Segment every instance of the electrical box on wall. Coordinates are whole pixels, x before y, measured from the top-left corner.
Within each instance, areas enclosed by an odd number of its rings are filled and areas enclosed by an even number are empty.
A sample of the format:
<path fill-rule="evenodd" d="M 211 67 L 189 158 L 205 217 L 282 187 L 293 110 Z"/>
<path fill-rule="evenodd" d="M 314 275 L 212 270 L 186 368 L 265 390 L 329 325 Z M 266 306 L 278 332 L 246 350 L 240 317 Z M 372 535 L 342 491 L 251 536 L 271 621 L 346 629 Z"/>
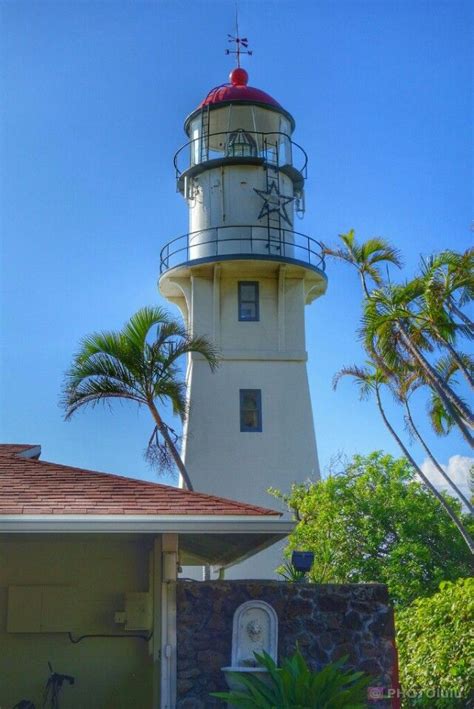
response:
<path fill-rule="evenodd" d="M 42 633 L 65 632 L 71 631 L 73 624 L 73 588 L 64 586 L 8 586 L 7 633 Z"/>
<path fill-rule="evenodd" d="M 126 619 L 125 630 L 150 630 L 152 626 L 152 601 L 151 594 L 144 592 L 131 592 L 125 594 L 125 613 Z"/>

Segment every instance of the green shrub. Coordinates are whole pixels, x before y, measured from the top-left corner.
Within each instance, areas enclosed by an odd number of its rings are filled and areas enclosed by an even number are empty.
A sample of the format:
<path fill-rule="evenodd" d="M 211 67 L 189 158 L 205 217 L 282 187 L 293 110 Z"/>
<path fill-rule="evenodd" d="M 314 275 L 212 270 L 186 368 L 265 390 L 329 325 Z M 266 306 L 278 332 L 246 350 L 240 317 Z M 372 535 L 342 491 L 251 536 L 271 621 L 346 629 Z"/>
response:
<path fill-rule="evenodd" d="M 367 583 L 374 582 L 387 584 L 391 600 L 397 608 L 405 607 L 419 597 L 430 596 L 438 590 L 441 580 L 453 581 L 471 574 L 472 558 L 468 548 L 449 517 L 444 513 L 438 501 L 415 478 L 415 472 L 406 459 L 396 459 L 379 451 L 365 456 L 355 455 L 342 473 L 314 483 L 294 485 L 288 495 L 275 494 L 285 500 L 298 522 L 288 540 L 287 556 L 294 548 L 314 552 L 314 563 L 307 579 L 315 583 Z M 474 535 L 474 518 L 464 515 L 463 523 Z M 460 504 L 450 497 L 449 502 L 460 515 Z M 280 572 L 287 578 L 287 569 L 281 567 Z"/>
<path fill-rule="evenodd" d="M 258 665 L 268 670 L 268 682 L 263 681 L 254 676 L 247 676 L 243 673 L 233 673 L 235 677 L 244 688 L 240 691 L 214 693 L 211 695 L 225 700 L 234 706 L 246 709 L 315 709 L 364 709 L 367 705 L 367 690 L 370 680 L 364 673 L 344 670 L 343 666 L 347 658 L 342 658 L 318 671 L 310 670 L 305 660 L 298 649 L 291 657 L 283 661 L 280 669 L 267 653 L 255 654 Z"/>
<path fill-rule="evenodd" d="M 474 638 L 472 632 L 474 625 L 474 578 L 440 583 L 440 591 L 431 597 L 418 599 L 405 609 L 397 613 L 396 619 L 401 685 L 406 697 L 405 705 L 410 707 L 445 708 L 474 706 L 472 691 L 474 684 Z"/>

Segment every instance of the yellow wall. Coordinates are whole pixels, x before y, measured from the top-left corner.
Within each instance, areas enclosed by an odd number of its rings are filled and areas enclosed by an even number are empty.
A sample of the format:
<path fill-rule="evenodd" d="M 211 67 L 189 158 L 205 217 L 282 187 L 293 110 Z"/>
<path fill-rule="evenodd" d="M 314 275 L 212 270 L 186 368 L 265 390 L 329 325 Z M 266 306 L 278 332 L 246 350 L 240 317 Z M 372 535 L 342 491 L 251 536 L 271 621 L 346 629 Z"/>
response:
<path fill-rule="evenodd" d="M 28 698 L 41 708 L 42 689 L 48 674 L 48 659 L 57 672 L 73 675 L 76 679 L 74 687 L 65 687 L 60 705 L 72 709 L 151 709 L 152 669 L 148 643 L 140 639 L 102 638 L 85 639 L 78 644 L 72 644 L 66 633 L 6 633 L 8 586 L 51 585 L 72 586 L 74 599 L 71 631 L 74 637 L 91 633 L 122 633 L 124 628 L 113 623 L 114 612 L 124 609 L 124 592 L 147 591 L 149 584 L 149 553 L 152 541 L 121 539 L 116 536 L 77 537 L 67 534 L 60 538 L 23 535 L 0 543 L 0 707 L 11 707 L 21 699 Z"/>

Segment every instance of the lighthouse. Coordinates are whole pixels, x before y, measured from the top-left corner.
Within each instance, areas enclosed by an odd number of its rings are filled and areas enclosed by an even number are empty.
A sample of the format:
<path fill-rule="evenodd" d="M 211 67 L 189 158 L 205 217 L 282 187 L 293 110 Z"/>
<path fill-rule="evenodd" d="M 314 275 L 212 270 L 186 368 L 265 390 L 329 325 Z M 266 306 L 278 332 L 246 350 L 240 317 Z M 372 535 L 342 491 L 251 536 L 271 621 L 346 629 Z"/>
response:
<path fill-rule="evenodd" d="M 203 335 L 213 341 L 220 354 L 220 365 L 214 374 L 199 355 L 190 355 L 187 368 L 188 415 L 184 426 L 182 455 L 195 490 L 273 508 L 280 504 L 267 491 L 271 487 L 287 492 L 293 483 L 320 477 L 306 364 L 305 308 L 325 292 L 327 283 L 321 246 L 314 238 L 295 229 L 295 215 L 303 216 L 307 155 L 293 139 L 295 122 L 291 114 L 266 92 L 248 85 L 248 73 L 238 64 L 226 84 L 213 88 L 184 122 L 187 142 L 175 155 L 177 187 L 185 199 L 189 213 L 189 232 L 168 242 L 161 251 L 159 288 L 162 295 L 178 306 L 193 335 Z M 272 578 L 281 559 L 281 548 L 269 548 L 248 561 L 226 571 L 226 578 Z"/>

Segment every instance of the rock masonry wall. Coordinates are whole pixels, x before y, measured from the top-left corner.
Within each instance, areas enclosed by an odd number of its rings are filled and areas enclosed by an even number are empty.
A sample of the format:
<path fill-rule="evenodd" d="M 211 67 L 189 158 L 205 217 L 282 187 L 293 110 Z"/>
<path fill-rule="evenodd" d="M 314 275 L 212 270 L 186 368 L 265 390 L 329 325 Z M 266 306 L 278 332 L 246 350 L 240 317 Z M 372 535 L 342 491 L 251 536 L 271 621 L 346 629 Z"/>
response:
<path fill-rule="evenodd" d="M 274 608 L 278 617 L 278 654 L 280 659 L 293 654 L 297 644 L 311 666 L 318 668 L 345 655 L 349 656 L 347 666 L 373 675 L 373 687 L 392 687 L 395 658 L 393 613 L 389 604 L 386 586 L 379 584 L 294 584 L 277 581 L 229 581 L 195 582 L 182 580 L 177 585 L 177 708 L 182 709 L 205 709 L 224 705 L 222 701 L 208 696 L 210 692 L 228 690 L 221 668 L 231 664 L 232 626 L 234 612 L 240 604 L 250 600 L 264 600 Z M 391 706 L 389 701 L 380 700 L 369 703 L 373 709 Z"/>

